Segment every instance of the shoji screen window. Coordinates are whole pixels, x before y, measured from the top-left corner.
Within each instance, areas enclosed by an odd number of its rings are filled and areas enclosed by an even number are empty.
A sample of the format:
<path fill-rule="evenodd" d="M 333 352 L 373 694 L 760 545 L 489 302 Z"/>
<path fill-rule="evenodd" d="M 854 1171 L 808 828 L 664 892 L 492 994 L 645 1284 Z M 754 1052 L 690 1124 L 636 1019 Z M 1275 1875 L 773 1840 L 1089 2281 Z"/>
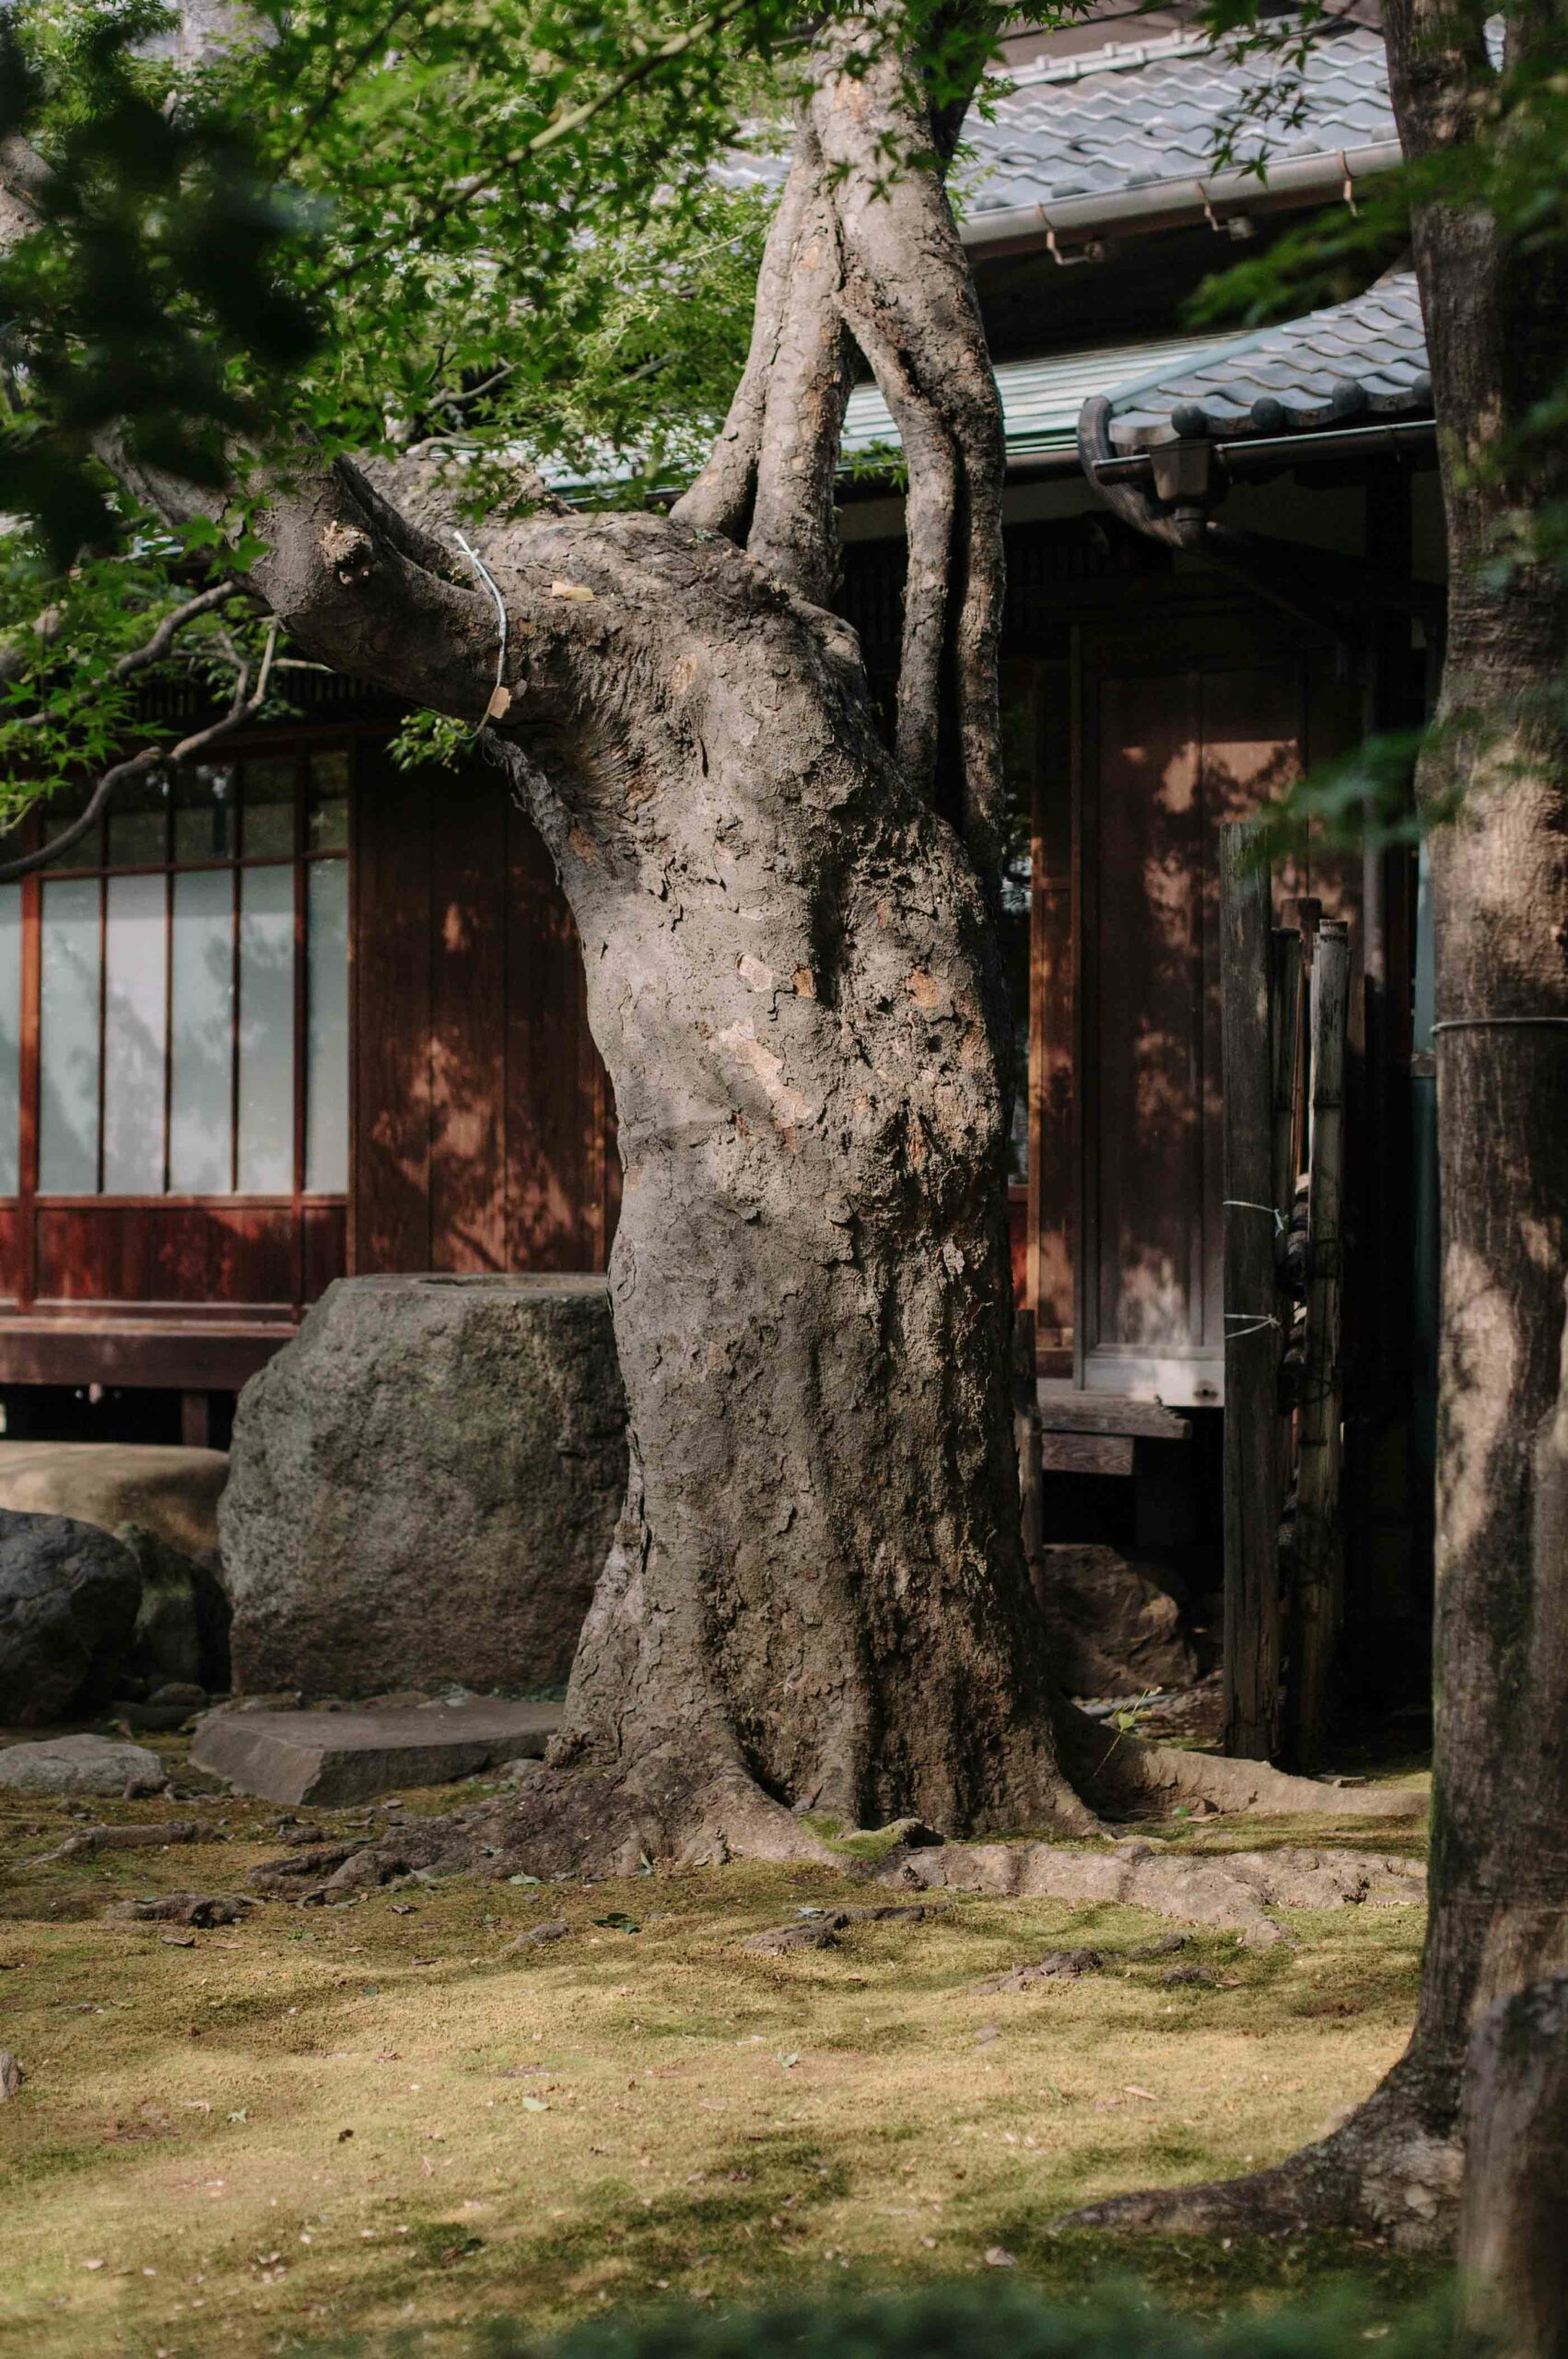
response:
<path fill-rule="evenodd" d="M 37 1187 L 40 1195 L 112 1197 L 342 1194 L 347 1184 L 347 870 L 349 752 L 318 746 L 197 766 L 144 780 L 41 881 L 39 907 Z M 0 1135 L 14 1137 L 18 1057 L 0 1006 Z M 0 963 L 13 957 L 17 911 L 0 897 Z M 59 826 L 58 801 L 44 824 Z"/>

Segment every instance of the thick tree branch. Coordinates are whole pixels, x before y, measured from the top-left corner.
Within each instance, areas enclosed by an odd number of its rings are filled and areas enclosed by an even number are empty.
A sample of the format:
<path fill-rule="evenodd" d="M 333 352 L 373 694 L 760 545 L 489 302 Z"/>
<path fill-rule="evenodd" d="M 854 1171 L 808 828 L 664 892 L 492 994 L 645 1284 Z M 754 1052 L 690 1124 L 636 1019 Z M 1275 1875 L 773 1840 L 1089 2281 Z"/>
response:
<path fill-rule="evenodd" d="M 747 369 L 706 470 L 674 511 L 679 519 L 727 534 L 782 580 L 817 602 L 831 596 L 838 568 L 832 498 L 848 382 L 846 328 L 868 361 L 901 436 L 907 472 L 907 565 L 896 737 L 899 764 L 912 786 L 958 824 L 984 876 L 996 875 L 1001 810 L 996 666 L 1002 594 L 1000 507 L 1005 454 L 1000 408 L 974 288 L 942 182 L 962 108 L 948 97 L 939 124 L 891 8 L 835 36 L 817 61 L 814 90 L 798 125 L 794 160 L 765 256 Z M 981 70 L 992 11 L 974 8 L 973 68 Z"/>

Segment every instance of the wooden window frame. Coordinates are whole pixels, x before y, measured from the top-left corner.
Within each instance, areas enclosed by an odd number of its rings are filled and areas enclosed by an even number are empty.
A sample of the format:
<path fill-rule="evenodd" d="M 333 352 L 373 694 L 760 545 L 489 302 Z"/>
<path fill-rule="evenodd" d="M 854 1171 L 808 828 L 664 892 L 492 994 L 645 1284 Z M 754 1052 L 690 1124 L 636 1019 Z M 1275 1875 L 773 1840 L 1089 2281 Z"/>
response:
<path fill-rule="evenodd" d="M 290 1208 L 294 1216 L 297 1300 L 303 1297 L 304 1211 L 316 1206 L 345 1206 L 350 1188 L 308 1191 L 305 1180 L 308 1012 L 307 919 L 310 866 L 333 860 L 345 863 L 350 898 L 349 942 L 352 957 L 353 821 L 358 731 L 318 728 L 239 741 L 221 757 L 237 773 L 235 851 L 227 858 L 180 859 L 175 855 L 175 800 L 170 795 L 163 815 L 163 860 L 111 862 L 107 823 L 100 823 L 99 859 L 74 856 L 22 880 L 18 1195 L 3 1201 L 17 1207 L 24 1239 L 18 1307 L 37 1298 L 37 1213 L 60 1208 Z M 181 874 L 214 872 L 230 874 L 231 1020 L 228 1145 L 230 1188 L 217 1192 L 170 1189 L 173 1009 L 174 879 Z M 138 1195 L 104 1191 L 108 902 L 111 879 L 141 874 L 164 879 L 165 979 L 161 1190 Z M 88 879 L 99 885 L 99 1045 L 96 1188 L 90 1191 L 45 1191 L 39 1185 L 43 888 L 50 882 Z M 292 1180 L 287 1190 L 263 1191 L 239 1189 L 240 927 L 242 869 L 287 866 L 292 871 L 294 931 Z M 245 851 L 242 766 L 261 760 L 293 762 L 292 846 L 288 854 Z M 347 823 L 341 845 L 312 847 L 310 834 L 310 785 L 311 758 L 339 753 L 347 756 Z M 33 844 L 52 823 L 47 811 L 35 814 L 29 826 Z M 351 1090 L 348 1119 L 350 1164 L 353 1151 Z"/>

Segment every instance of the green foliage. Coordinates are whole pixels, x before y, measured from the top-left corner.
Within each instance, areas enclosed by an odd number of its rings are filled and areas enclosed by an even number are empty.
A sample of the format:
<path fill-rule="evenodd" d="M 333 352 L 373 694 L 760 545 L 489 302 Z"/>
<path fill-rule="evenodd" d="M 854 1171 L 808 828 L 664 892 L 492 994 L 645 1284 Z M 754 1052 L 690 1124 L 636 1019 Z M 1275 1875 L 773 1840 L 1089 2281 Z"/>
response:
<path fill-rule="evenodd" d="M 254 0 L 249 35 L 181 69 L 166 37 L 174 14 L 152 0 L 23 0 L 0 20 L 0 132 L 19 131 L 47 161 L 37 229 L 0 265 L 0 507 L 37 527 L 10 540 L 0 573 L 0 634 L 27 653 L 0 694 L 0 750 L 13 765 L 0 816 L 106 757 L 131 722 L 134 698 L 111 667 L 216 559 L 242 573 L 263 545 L 242 528 L 258 475 L 308 431 L 325 450 L 385 454 L 436 441 L 462 459 L 475 513 L 513 494 L 520 461 L 605 500 L 639 504 L 699 464 L 743 365 L 771 195 L 713 170 L 738 143 L 779 152 L 814 26 L 777 0 Z M 92 453 L 106 428 L 141 462 L 205 487 L 212 512 L 173 540 L 116 487 Z M 958 24 L 940 0 L 918 0 L 912 15 L 919 67 L 936 103 L 949 105 L 1008 12 Z M 220 691 L 247 651 L 232 617 L 201 625 L 183 657 Z M 451 759 L 453 733 L 424 720 L 402 734 L 399 759 Z M 66 618 L 49 637 L 27 637 L 46 601 Z M 238 446 L 251 474 L 229 479 Z"/>
<path fill-rule="evenodd" d="M 720 2314 L 674 2306 L 596 2318 L 559 2337 L 539 2338 L 520 2322 L 495 2321 L 478 2330 L 470 2346 L 477 2359 L 992 2359 L 1002 2351 L 1012 2359 L 1340 2359 L 1371 2341 L 1383 2359 L 1463 2359 L 1478 2346 L 1456 2338 L 1445 2306 L 1426 2304 L 1389 2319 L 1376 2318 L 1352 2294 L 1245 2317 L 1216 2328 L 1169 2312 L 1129 2286 L 1101 2294 L 1081 2307 L 1046 2303 L 1026 2285 L 942 2284 L 908 2294 L 862 2294 L 841 2299 L 825 2297 Z M 362 2342 L 333 2347 L 362 2352 Z"/>
<path fill-rule="evenodd" d="M 0 135 L 21 135 L 40 149 L 48 168 L 30 194 L 41 225 L 0 262 L 0 508 L 36 518 L 49 555 L 64 564 L 84 546 L 114 539 L 120 512 L 92 452 L 95 438 L 114 426 L 132 459 L 211 487 L 224 481 L 223 438 L 256 428 L 269 391 L 307 361 L 315 339 L 308 307 L 283 275 L 282 250 L 294 227 L 290 205 L 270 184 L 240 117 L 175 102 L 165 74 L 135 52 L 168 18 L 146 0 L 116 0 L 114 5 L 42 19 L 29 43 L 17 17 L 0 18 Z"/>
<path fill-rule="evenodd" d="M 123 658 L 144 647 L 161 619 L 189 594 L 172 577 L 183 556 L 180 541 L 167 534 L 146 539 L 113 561 L 83 564 L 49 586 L 48 602 L 41 606 L 41 582 L 32 554 L 18 535 L 0 542 L 0 607 L 26 657 L 11 678 L 0 683 L 0 830 L 13 826 L 30 804 L 109 765 L 132 737 L 139 678 L 115 676 Z M 239 600 L 199 619 L 180 642 L 182 674 L 216 703 L 226 702 L 243 663 L 254 673 L 263 628 L 257 616 Z M 135 732 L 142 743 L 179 734 L 143 726 Z"/>

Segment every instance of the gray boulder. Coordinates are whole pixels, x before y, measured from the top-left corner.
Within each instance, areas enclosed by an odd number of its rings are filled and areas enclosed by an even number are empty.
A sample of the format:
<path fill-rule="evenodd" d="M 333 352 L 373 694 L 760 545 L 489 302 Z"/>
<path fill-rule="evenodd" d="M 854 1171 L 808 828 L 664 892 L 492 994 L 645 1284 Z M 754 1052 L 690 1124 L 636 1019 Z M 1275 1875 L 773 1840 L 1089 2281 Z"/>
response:
<path fill-rule="evenodd" d="M 141 1594 L 141 1579 L 135 1557 L 117 1539 L 91 1525 L 61 1517 L 0 1511 L 0 1723 L 33 1726 L 98 1703 L 106 1696 L 132 1638 Z"/>
<path fill-rule="evenodd" d="M 625 1409 L 604 1281 L 577 1276 L 407 1276 L 340 1280 L 310 1311 L 296 1338 L 245 1387 L 239 1406 L 220 1518 L 225 1583 L 234 1610 L 231 1639 L 236 1687 L 352 1697 L 456 1683 L 474 1691 L 538 1692 L 564 1682 L 620 1507 L 626 1478 Z"/>
<path fill-rule="evenodd" d="M 0 1789 L 34 1795 L 74 1794 L 121 1794 L 128 1790 L 158 1790 L 166 1782 L 165 1772 L 156 1754 L 133 1743 L 90 1734 L 76 1734 L 12 1745 L 0 1750 Z"/>
<path fill-rule="evenodd" d="M 1054 1543 L 1041 1550 L 1042 1602 L 1051 1637 L 1051 1663 L 1057 1678 L 1068 1695 L 1096 1697 L 1186 1685 L 1198 1676 L 1193 1647 L 1183 1630 L 1178 1604 L 1158 1580 L 1108 1545 Z"/>

